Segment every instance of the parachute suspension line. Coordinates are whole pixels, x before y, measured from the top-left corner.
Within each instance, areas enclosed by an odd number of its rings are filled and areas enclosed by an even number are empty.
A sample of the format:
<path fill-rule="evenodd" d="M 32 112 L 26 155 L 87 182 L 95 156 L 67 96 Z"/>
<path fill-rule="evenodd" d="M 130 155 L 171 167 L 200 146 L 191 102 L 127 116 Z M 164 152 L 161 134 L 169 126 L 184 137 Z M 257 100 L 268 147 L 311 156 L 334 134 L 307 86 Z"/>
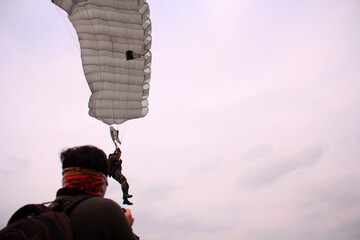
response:
<path fill-rule="evenodd" d="M 119 148 L 120 144 L 121 146 L 121 141 L 119 139 L 119 130 L 116 129 L 112 126 L 110 126 L 110 133 L 112 140 L 113 141 L 115 145 L 115 149 Z"/>
<path fill-rule="evenodd" d="M 80 50 L 79 43 L 74 36 L 69 27 L 67 23 L 67 20 L 65 20 L 63 15 L 61 13 L 59 8 L 57 7 L 55 7 L 57 12 L 61 19 L 72 40 L 78 51 L 80 54 Z"/>

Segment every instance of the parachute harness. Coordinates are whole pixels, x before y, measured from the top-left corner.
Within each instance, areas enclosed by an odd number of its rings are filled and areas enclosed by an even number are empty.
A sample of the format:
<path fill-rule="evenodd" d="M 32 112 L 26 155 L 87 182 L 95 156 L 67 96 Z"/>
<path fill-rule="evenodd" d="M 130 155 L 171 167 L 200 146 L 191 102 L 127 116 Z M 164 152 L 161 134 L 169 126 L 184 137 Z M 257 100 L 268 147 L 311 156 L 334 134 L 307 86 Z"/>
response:
<path fill-rule="evenodd" d="M 128 193 L 129 189 L 129 185 L 126 178 L 122 173 L 122 168 L 121 151 L 119 146 L 121 143 L 118 136 L 119 135 L 119 131 L 114 128 L 111 125 L 110 130 L 111 137 L 115 145 L 115 149 L 114 153 L 110 154 L 108 158 L 109 163 L 110 167 L 109 176 L 113 178 L 118 182 L 120 183 L 122 189 L 123 195 L 123 204 L 129 205 L 133 205 L 134 204 L 127 199 L 133 197 L 133 196 Z"/>

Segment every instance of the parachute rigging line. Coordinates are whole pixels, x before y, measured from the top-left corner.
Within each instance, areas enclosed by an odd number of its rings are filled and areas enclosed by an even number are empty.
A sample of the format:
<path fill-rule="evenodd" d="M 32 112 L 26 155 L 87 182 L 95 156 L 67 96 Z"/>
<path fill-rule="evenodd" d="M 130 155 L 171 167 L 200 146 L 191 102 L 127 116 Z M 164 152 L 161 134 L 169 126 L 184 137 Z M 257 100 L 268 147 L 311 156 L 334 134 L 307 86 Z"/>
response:
<path fill-rule="evenodd" d="M 78 44 L 78 42 L 75 38 L 68 25 L 66 20 L 65 20 L 63 15 L 61 13 L 59 9 L 60 8 L 55 7 L 55 8 L 63 23 L 67 31 L 71 38 L 79 53 L 81 52 L 80 48 Z"/>

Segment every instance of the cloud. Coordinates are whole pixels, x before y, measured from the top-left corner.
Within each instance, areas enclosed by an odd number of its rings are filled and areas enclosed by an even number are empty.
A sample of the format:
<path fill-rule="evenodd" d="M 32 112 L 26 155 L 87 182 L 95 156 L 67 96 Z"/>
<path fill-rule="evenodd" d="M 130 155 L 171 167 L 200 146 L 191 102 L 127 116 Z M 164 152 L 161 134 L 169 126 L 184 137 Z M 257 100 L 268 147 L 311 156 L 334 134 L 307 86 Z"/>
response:
<path fill-rule="evenodd" d="M 339 239 L 356 240 L 360 235 L 360 190 L 358 187 L 360 184 L 360 177 L 355 175 L 347 176 L 339 177 L 323 183 L 322 184 L 312 185 L 310 189 L 305 190 L 305 195 L 308 197 L 298 211 L 302 213 L 302 217 L 298 220 L 301 224 L 306 225 L 309 229 L 313 229 L 312 226 L 317 226 L 316 231 L 312 231 L 318 235 L 318 239 L 329 239 L 334 240 Z"/>
<path fill-rule="evenodd" d="M 13 156 L 6 158 L 1 161 L 0 173 L 0 177 L 10 177 L 14 175 L 14 174 L 18 177 L 20 172 L 21 173 L 27 171 L 27 170 L 32 164 L 31 162 L 23 158 L 17 157 L 11 157 Z"/>
<path fill-rule="evenodd" d="M 270 146 L 264 145 L 260 145 L 258 146 L 257 146 L 248 150 L 241 158 L 241 159 L 251 161 L 257 160 L 261 158 L 269 156 L 273 151 L 273 150 Z"/>
<path fill-rule="evenodd" d="M 313 208 L 315 208 L 321 205 L 325 205 L 330 208 L 339 210 L 354 209 L 358 209 L 360 212 L 360 190 L 358 187 L 360 184 L 360 177 L 354 175 L 350 176 L 347 176 L 331 180 L 331 182 L 326 182 L 327 185 L 323 184 L 314 187 L 307 191 L 309 198 L 303 206 L 303 210 L 307 210 Z"/>
<path fill-rule="evenodd" d="M 342 221 L 340 225 L 332 231 L 333 236 L 336 236 L 336 238 L 334 237 L 333 240 L 340 239 L 356 240 L 359 238 L 360 234 L 360 217 L 357 217 L 355 220 L 351 221 Z M 328 238 L 326 239 L 330 239 L 332 238 Z"/>
<path fill-rule="evenodd" d="M 228 229 L 225 224 L 218 223 L 215 220 L 211 221 L 205 221 L 196 214 L 180 213 L 161 215 L 154 211 L 141 211 L 137 218 L 136 223 L 142 226 L 142 237 L 149 239 L 173 239 L 175 240 L 184 238 L 189 239 L 201 239 L 206 237 L 208 239 L 218 239 L 217 234 L 225 233 Z M 147 224 L 151 221 L 151 225 Z M 136 225 L 134 230 L 136 233 Z M 213 235 L 216 238 L 212 238 Z"/>
<path fill-rule="evenodd" d="M 245 185 L 251 188 L 259 188 L 272 185 L 286 175 L 296 171 L 304 168 L 308 168 L 314 166 L 319 160 L 323 154 L 324 150 L 324 146 L 320 145 L 312 145 L 304 148 L 300 151 L 292 155 L 285 157 L 277 157 L 273 158 L 270 162 L 260 162 L 253 166 L 249 173 L 241 176 L 238 182 L 238 185 Z M 252 155 L 256 157 L 256 154 L 260 154 L 265 150 L 263 149 L 257 152 L 253 150 Z M 249 156 L 247 153 L 245 156 Z"/>
<path fill-rule="evenodd" d="M 172 186 L 174 185 L 163 183 L 165 184 L 158 184 L 145 187 L 143 191 L 139 193 L 139 199 L 142 199 L 142 201 L 149 202 L 154 202 L 161 203 L 166 202 L 170 199 L 173 194 L 177 189 L 177 187 Z"/>

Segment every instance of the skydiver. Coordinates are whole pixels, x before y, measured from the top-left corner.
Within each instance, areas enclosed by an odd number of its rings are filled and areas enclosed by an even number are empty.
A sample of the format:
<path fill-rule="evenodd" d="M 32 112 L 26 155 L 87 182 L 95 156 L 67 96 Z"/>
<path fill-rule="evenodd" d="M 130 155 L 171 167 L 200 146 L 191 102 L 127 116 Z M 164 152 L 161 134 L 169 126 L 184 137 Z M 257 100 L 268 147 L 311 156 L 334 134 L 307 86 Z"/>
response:
<path fill-rule="evenodd" d="M 133 197 L 133 196 L 128 194 L 129 189 L 129 185 L 126 178 L 122 173 L 121 170 L 122 170 L 122 166 L 121 153 L 120 148 L 116 148 L 116 149 L 113 154 L 110 154 L 109 157 L 110 171 L 109 175 L 119 182 L 121 185 L 123 193 L 123 204 L 130 205 L 134 204 L 132 203 L 127 199 Z"/>

